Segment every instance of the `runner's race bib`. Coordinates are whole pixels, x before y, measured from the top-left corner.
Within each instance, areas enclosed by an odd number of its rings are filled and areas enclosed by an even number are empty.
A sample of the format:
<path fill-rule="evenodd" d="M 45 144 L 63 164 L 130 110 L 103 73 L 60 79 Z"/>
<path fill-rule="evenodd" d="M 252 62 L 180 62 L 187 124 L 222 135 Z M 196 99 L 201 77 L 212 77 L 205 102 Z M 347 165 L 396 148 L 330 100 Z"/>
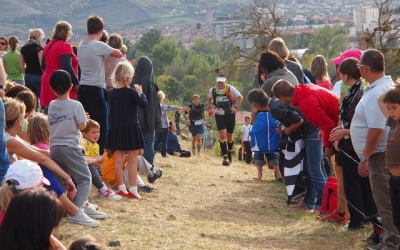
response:
<path fill-rule="evenodd" d="M 218 115 L 225 115 L 225 112 L 223 108 L 216 108 L 215 110 L 215 114 Z"/>

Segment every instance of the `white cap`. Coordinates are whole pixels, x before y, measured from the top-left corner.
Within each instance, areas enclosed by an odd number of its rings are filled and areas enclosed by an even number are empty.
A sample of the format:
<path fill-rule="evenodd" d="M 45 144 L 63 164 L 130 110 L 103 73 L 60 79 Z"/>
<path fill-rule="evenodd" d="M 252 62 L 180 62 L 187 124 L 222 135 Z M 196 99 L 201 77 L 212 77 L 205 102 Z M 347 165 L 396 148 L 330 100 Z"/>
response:
<path fill-rule="evenodd" d="M 217 83 L 220 82 L 224 82 L 225 83 L 226 82 L 226 78 L 224 77 L 217 77 Z"/>
<path fill-rule="evenodd" d="M 13 163 L 9 168 L 4 178 L 4 181 L 13 180 L 17 181 L 19 183 L 15 185 L 17 190 L 22 190 L 26 189 L 33 188 L 41 184 L 50 185 L 50 182 L 44 176 L 43 178 L 43 173 L 39 165 L 31 161 L 27 160 L 20 160 Z"/>

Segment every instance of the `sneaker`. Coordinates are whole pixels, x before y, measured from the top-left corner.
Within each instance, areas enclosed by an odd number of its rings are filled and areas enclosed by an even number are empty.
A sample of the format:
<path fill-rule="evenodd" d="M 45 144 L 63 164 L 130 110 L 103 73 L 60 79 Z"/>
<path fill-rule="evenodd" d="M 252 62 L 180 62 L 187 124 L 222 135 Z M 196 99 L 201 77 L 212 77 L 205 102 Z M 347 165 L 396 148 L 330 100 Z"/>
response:
<path fill-rule="evenodd" d="M 228 150 L 227 155 L 229 162 L 230 163 L 232 163 L 232 156 L 231 151 Z"/>
<path fill-rule="evenodd" d="M 378 244 L 371 246 L 367 246 L 367 248 L 365 249 L 372 250 L 378 250 L 383 249 L 384 245 L 383 247 L 383 244 L 379 243 Z"/>
<path fill-rule="evenodd" d="M 161 178 L 163 173 L 162 169 L 158 169 L 155 173 L 155 175 L 158 177 L 156 178 Z"/>
<path fill-rule="evenodd" d="M 117 193 L 117 195 L 122 196 L 120 197 L 125 197 L 129 194 L 127 193 L 126 193 L 121 190 L 120 189 Z"/>
<path fill-rule="evenodd" d="M 148 193 L 154 190 L 155 188 L 150 186 L 142 185 L 144 186 L 140 186 L 136 187 L 138 188 L 138 191 L 140 191 Z"/>
<path fill-rule="evenodd" d="M 225 156 L 224 155 L 222 165 L 227 166 L 231 165 L 230 164 L 230 162 L 229 162 L 227 157 Z"/>
<path fill-rule="evenodd" d="M 338 212 L 336 210 L 335 212 L 329 215 L 323 216 L 317 216 L 317 221 L 323 222 L 327 222 L 339 224 L 345 225 L 347 223 L 346 216 L 340 216 Z"/>
<path fill-rule="evenodd" d="M 89 217 L 99 219 L 103 219 L 107 217 L 107 214 L 106 213 L 100 212 L 95 209 L 92 208 L 94 207 L 89 206 L 85 206 L 84 209 L 84 213 L 88 215 Z"/>
<path fill-rule="evenodd" d="M 373 247 L 379 244 L 380 242 L 379 238 L 382 230 L 380 227 L 376 226 L 374 226 L 374 230 L 373 231 L 369 237 L 367 237 L 366 242 L 367 240 L 367 245 Z"/>
<path fill-rule="evenodd" d="M 197 156 L 200 156 L 200 151 L 197 151 Z"/>
<path fill-rule="evenodd" d="M 79 209 L 77 214 L 73 216 L 69 215 L 67 215 L 67 220 L 68 222 L 82 225 L 90 227 L 97 227 L 101 224 L 98 221 L 94 220 L 87 215 L 80 209 Z"/>
<path fill-rule="evenodd" d="M 100 193 L 100 191 L 99 189 L 99 193 L 98 197 L 108 199 L 108 200 L 119 201 L 122 197 L 118 195 L 108 187 L 106 191 L 104 193 Z"/>
<path fill-rule="evenodd" d="M 158 178 L 159 178 L 155 172 L 154 171 L 151 177 L 150 173 L 147 177 L 148 182 L 150 183 L 154 183 L 157 179 Z"/>
<path fill-rule="evenodd" d="M 93 209 L 98 210 L 99 208 L 99 206 L 95 204 L 90 203 L 87 201 L 85 205 L 86 206 L 92 207 Z"/>
<path fill-rule="evenodd" d="M 180 152 L 173 152 L 173 155 L 179 157 L 180 157 L 181 153 L 180 155 Z"/>
<path fill-rule="evenodd" d="M 196 155 L 196 148 L 193 147 L 192 150 L 192 155 Z"/>
<path fill-rule="evenodd" d="M 132 199 L 138 199 L 142 200 L 142 198 L 141 197 L 134 194 L 130 192 L 129 191 L 125 197 Z"/>

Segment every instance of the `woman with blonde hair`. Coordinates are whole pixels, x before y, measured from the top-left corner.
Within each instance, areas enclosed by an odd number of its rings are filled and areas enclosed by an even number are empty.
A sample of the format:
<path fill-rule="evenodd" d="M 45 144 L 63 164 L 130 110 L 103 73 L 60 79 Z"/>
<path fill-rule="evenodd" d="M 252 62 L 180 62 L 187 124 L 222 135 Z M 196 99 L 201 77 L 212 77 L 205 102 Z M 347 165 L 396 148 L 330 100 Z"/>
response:
<path fill-rule="evenodd" d="M 313 59 L 311 63 L 311 70 L 312 72 L 315 76 L 317 85 L 318 85 L 325 88 L 329 90 L 332 90 L 332 86 L 329 75 L 328 74 L 327 66 L 328 66 L 326 61 L 324 57 L 322 55 L 318 55 L 313 58 Z"/>
<path fill-rule="evenodd" d="M 78 57 L 73 53 L 72 46 L 67 41 L 72 37 L 72 27 L 67 21 L 59 21 L 54 28 L 51 40 L 45 47 L 43 51 L 43 56 L 42 65 L 43 73 L 41 81 L 40 104 L 42 107 L 48 107 L 50 102 L 56 98 L 55 94 L 51 91 L 50 84 L 50 75 L 56 70 L 62 69 L 68 72 L 71 76 L 72 83 L 74 86 L 69 93 L 69 97 L 74 100 L 76 100 L 77 90 L 79 82 L 78 77 Z"/>
<path fill-rule="evenodd" d="M 286 68 L 293 73 L 296 77 L 299 83 L 304 83 L 304 76 L 303 71 L 301 65 L 296 59 L 290 52 L 285 43 L 283 39 L 279 37 L 276 37 L 270 41 L 268 48 L 268 50 L 272 51 L 278 54 L 278 56 L 284 60 Z"/>
<path fill-rule="evenodd" d="M 29 32 L 29 39 L 25 45 L 21 47 L 20 63 L 20 67 L 25 76 L 25 83 L 28 88 L 33 92 L 38 100 L 40 95 L 41 81 L 42 73 L 41 64 L 43 53 L 43 48 L 41 42 L 45 35 L 42 29 L 31 29 Z"/>
<path fill-rule="evenodd" d="M 23 73 L 20 67 L 20 52 L 17 50 L 19 46 L 19 41 L 17 37 L 15 36 L 10 36 L 8 40 L 9 45 L 11 49 L 11 50 L 4 54 L 3 59 L 3 64 L 5 71 L 7 74 L 7 80 L 13 81 L 19 84 L 24 85 L 25 85 Z"/>

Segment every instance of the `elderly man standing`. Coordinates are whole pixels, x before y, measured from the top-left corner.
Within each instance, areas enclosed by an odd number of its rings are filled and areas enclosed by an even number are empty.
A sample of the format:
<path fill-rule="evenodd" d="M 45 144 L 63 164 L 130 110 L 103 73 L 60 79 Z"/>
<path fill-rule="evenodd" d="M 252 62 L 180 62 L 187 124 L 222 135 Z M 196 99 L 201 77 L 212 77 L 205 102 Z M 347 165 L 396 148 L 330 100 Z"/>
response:
<path fill-rule="evenodd" d="M 369 249 L 399 249 L 400 238 L 397 237 L 398 231 L 393 222 L 389 189 L 389 174 L 385 167 L 385 153 L 388 133 L 389 129 L 386 125 L 386 120 L 377 103 L 377 98 L 394 84 L 390 76 L 385 75 L 385 70 L 384 55 L 379 51 L 374 49 L 370 49 L 363 52 L 359 65 L 361 76 L 370 84 L 365 90 L 362 98 L 356 108 L 350 129 L 351 137 L 354 148 L 359 156 L 360 162 L 358 168 L 359 174 L 364 177 L 369 176 L 373 196 L 377 206 L 378 211 L 382 219 L 383 230 L 380 236 L 380 243 L 375 246 L 369 246 Z"/>

